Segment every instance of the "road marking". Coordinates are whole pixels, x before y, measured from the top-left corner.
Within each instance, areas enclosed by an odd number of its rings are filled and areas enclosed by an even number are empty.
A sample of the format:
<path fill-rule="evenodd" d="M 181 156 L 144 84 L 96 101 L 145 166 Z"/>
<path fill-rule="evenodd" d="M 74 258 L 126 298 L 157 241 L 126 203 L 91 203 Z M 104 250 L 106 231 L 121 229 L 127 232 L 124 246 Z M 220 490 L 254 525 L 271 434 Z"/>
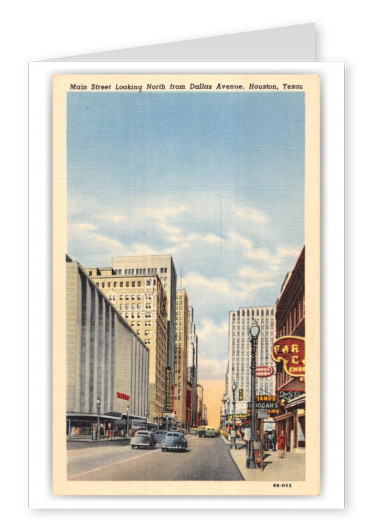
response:
<path fill-rule="evenodd" d="M 158 449 L 154 449 L 147 452 L 143 452 L 142 454 L 119 461 L 115 461 L 111 463 L 108 463 L 99 467 L 94 468 L 81 473 L 70 476 L 66 479 L 70 480 L 89 473 L 101 470 L 101 469 L 114 465 L 118 465 L 127 462 L 139 459 L 148 455 Z"/>

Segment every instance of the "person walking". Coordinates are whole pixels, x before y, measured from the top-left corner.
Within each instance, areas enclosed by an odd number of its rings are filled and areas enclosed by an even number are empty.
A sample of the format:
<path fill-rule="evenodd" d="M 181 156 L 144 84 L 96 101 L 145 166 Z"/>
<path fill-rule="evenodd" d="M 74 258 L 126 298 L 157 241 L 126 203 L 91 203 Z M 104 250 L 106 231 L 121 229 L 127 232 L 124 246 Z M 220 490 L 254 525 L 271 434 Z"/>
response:
<path fill-rule="evenodd" d="M 284 433 L 284 430 L 282 429 L 278 437 L 278 449 L 280 452 L 280 458 L 284 458 L 284 452 L 286 444 L 286 437 Z"/>
<path fill-rule="evenodd" d="M 274 430 L 272 430 L 271 438 L 272 448 L 273 451 L 276 451 L 276 442 L 277 444 L 276 431 Z"/>

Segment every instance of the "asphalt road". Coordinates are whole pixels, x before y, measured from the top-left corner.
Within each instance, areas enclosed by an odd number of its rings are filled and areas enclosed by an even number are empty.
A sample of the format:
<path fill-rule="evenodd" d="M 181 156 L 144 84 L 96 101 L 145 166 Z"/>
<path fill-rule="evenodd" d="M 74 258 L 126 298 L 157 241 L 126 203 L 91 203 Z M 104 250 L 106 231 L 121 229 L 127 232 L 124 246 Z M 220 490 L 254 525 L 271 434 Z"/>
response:
<path fill-rule="evenodd" d="M 68 447 L 68 480 L 83 481 L 147 481 L 242 481 L 243 479 L 229 453 L 228 446 L 219 438 L 203 438 L 187 435 L 188 445 L 188 451 L 174 451 L 162 452 L 159 443 L 154 450 L 132 449 L 128 446 L 117 446 L 111 445 L 97 447 L 93 444 L 85 447 Z"/>

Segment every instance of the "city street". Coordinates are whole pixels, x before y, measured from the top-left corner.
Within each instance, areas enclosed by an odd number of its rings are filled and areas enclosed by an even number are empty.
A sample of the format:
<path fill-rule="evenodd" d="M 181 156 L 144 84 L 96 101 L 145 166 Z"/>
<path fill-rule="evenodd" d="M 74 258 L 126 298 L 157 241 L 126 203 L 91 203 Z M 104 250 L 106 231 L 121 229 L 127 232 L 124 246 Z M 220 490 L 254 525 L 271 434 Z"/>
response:
<path fill-rule="evenodd" d="M 132 449 L 127 445 L 109 444 L 105 446 L 93 444 L 72 443 L 68 445 L 68 480 L 81 481 L 159 481 L 205 481 L 242 481 L 243 479 L 241 475 L 229 454 L 228 448 L 221 438 L 198 438 L 197 436 L 187 435 L 188 447 L 186 452 L 176 451 L 162 452 L 159 443 L 154 450 Z"/>

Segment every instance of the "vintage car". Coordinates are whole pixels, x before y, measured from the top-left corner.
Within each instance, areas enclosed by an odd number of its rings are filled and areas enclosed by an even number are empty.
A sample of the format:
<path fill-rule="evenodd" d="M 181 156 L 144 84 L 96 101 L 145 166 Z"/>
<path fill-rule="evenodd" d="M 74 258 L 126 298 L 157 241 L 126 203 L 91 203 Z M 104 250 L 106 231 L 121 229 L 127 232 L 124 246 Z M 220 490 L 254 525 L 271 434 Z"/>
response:
<path fill-rule="evenodd" d="M 200 426 L 198 429 L 198 433 L 199 437 L 215 437 L 217 436 L 217 432 L 216 431 L 213 427 L 207 426 Z"/>
<path fill-rule="evenodd" d="M 164 439 L 166 434 L 168 433 L 167 430 L 158 430 L 154 432 L 154 436 L 157 443 L 161 443 Z"/>
<path fill-rule="evenodd" d="M 132 449 L 137 448 L 147 448 L 151 449 L 155 447 L 156 441 L 153 432 L 148 430 L 138 430 L 130 440 L 130 445 Z"/>
<path fill-rule="evenodd" d="M 187 450 L 187 441 L 183 433 L 179 432 L 168 432 L 165 437 L 161 444 L 162 451 L 173 450 Z"/>

